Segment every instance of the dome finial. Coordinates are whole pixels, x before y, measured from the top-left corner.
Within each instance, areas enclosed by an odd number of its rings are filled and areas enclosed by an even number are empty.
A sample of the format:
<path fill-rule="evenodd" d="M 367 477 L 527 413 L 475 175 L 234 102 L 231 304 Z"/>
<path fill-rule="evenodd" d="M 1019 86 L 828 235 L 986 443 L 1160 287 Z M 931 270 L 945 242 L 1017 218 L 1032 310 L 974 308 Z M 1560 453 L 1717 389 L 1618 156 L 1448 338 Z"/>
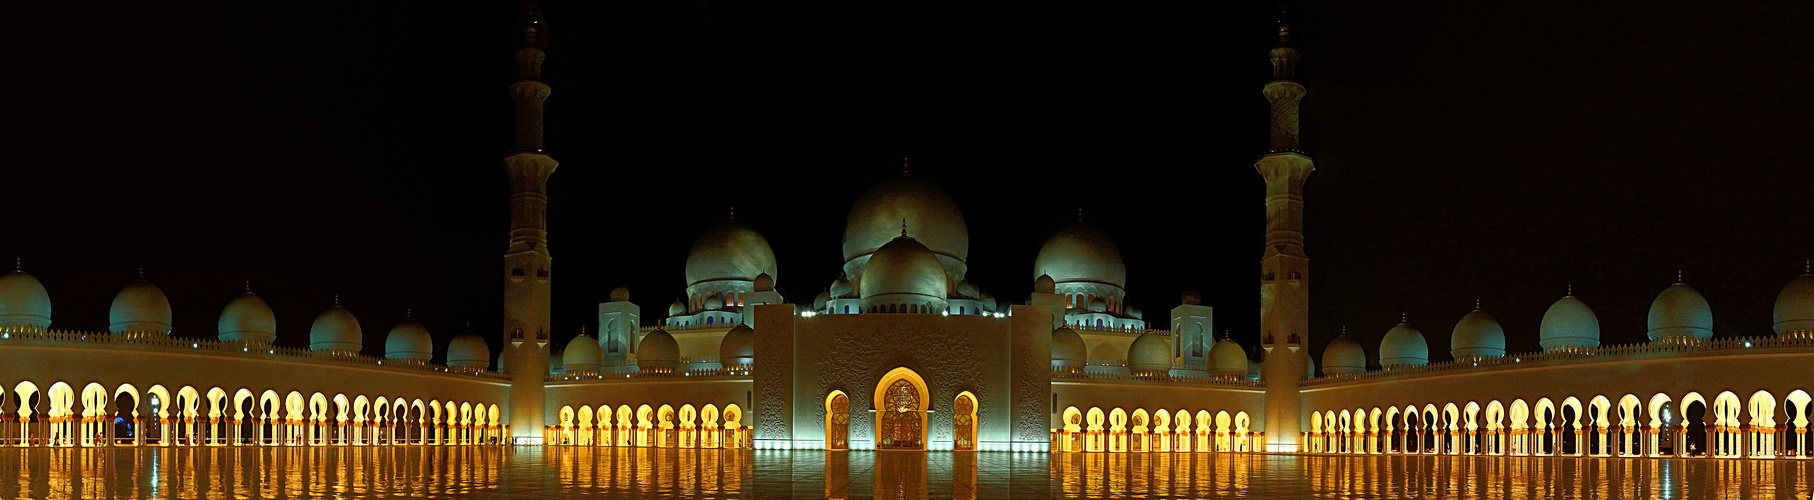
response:
<path fill-rule="evenodd" d="M 1567 284 L 1567 286 L 1565 296 L 1573 297 L 1572 296 L 1572 282 L 1571 282 Z"/>
<path fill-rule="evenodd" d="M 1405 311 L 1401 311 L 1401 324 L 1408 324 L 1408 315 Z"/>
<path fill-rule="evenodd" d="M 22 272 L 22 257 L 16 257 L 16 261 L 15 272 Z"/>
<path fill-rule="evenodd" d="M 728 220 L 735 221 L 735 206 L 728 206 Z"/>
<path fill-rule="evenodd" d="M 1342 324 L 1340 336 L 1342 337 L 1346 337 L 1346 326 Z"/>
<path fill-rule="evenodd" d="M 339 301 L 338 294 L 334 294 L 333 297 L 333 305 L 336 306 L 340 306 Z"/>
<path fill-rule="evenodd" d="M 245 289 L 246 293 L 252 293 L 250 282 L 251 281 L 247 280 L 245 282 Z"/>
<path fill-rule="evenodd" d="M 903 217 L 901 225 L 901 237 L 908 237 L 907 226 L 907 219 Z"/>
<path fill-rule="evenodd" d="M 1226 340 L 1231 338 L 1229 330 L 1225 329 L 1224 331 L 1223 338 L 1224 339 Z"/>
<path fill-rule="evenodd" d="M 903 154 L 902 161 L 902 168 L 901 173 L 904 175 L 910 175 L 911 173 L 909 167 L 909 157 Z"/>
<path fill-rule="evenodd" d="M 1804 275 L 1814 274 L 1814 259 L 1804 259 Z"/>
<path fill-rule="evenodd" d="M 1287 21 L 1288 10 L 1288 6 L 1282 5 L 1280 11 L 1277 21 L 1278 36 L 1280 45 L 1289 43 L 1290 37 L 1290 27 Z"/>
<path fill-rule="evenodd" d="M 1080 222 L 1084 221 L 1084 209 L 1080 207 L 1077 210 L 1077 220 Z"/>
<path fill-rule="evenodd" d="M 137 277 L 141 279 L 144 278 L 144 267 L 140 266 L 137 273 Z"/>
<path fill-rule="evenodd" d="M 407 308 L 406 309 L 406 319 L 411 318 L 413 318 L 413 309 Z"/>
<path fill-rule="evenodd" d="M 1481 309 L 1481 299 L 1477 298 L 1476 300 L 1475 309 L 1477 311 Z"/>
<path fill-rule="evenodd" d="M 1677 283 L 1683 283 L 1683 270 L 1680 268 L 1678 268 L 1677 273 Z"/>

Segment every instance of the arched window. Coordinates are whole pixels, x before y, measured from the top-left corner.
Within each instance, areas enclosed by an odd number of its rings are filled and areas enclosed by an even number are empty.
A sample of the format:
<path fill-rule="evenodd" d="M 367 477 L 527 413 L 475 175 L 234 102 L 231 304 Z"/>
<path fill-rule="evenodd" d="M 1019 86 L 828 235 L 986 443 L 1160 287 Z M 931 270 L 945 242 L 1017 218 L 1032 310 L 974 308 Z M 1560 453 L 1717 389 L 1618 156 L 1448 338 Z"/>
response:
<path fill-rule="evenodd" d="M 1096 320 L 1096 326 L 1101 328 L 1104 324 L 1103 320 L 1099 318 L 1099 319 Z"/>
<path fill-rule="evenodd" d="M 960 315 L 964 315 L 967 314 L 965 306 L 961 306 L 960 305 L 959 310 Z"/>
<path fill-rule="evenodd" d="M 844 306 L 843 307 L 843 311 L 846 315 L 850 313 L 850 306 L 846 305 Z"/>
<path fill-rule="evenodd" d="M 715 318 L 708 316 L 705 320 L 705 324 L 709 325 L 714 324 L 714 322 Z"/>

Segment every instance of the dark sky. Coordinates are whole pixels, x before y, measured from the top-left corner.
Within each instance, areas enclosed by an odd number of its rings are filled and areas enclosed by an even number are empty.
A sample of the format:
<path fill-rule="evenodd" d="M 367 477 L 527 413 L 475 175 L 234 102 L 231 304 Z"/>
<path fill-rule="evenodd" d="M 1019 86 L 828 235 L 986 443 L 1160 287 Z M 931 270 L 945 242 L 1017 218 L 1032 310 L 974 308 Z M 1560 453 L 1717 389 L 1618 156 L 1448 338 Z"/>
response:
<path fill-rule="evenodd" d="M 1029 293 L 1031 260 L 1044 236 L 1080 207 L 1118 239 L 1129 269 L 1129 302 L 1161 319 L 1187 287 L 1199 289 L 1238 341 L 1255 344 L 1263 185 L 1251 165 L 1265 145 L 1272 4 L 1053 3 L 660 1 L 618 2 L 548 0 L 549 151 L 563 163 L 550 183 L 556 339 L 571 338 L 613 287 L 626 285 L 652 321 L 682 292 L 684 257 L 695 235 L 731 207 L 774 244 L 783 293 L 806 302 L 837 275 L 843 217 L 854 198 L 911 154 L 916 172 L 948 187 L 971 225 L 970 276 L 996 297 L 1019 301 Z M 1539 318 L 1569 283 L 1599 315 L 1606 344 L 1643 341 L 1648 304 L 1680 270 L 1712 303 L 1718 336 L 1768 335 L 1773 296 L 1814 251 L 1809 151 L 1814 151 L 1814 36 L 1807 2 L 1309 2 L 1293 8 L 1305 85 L 1304 142 L 1319 164 L 1307 187 L 1314 354 L 1345 324 L 1372 354 L 1402 310 L 1428 336 L 1435 360 L 1447 359 L 1449 331 L 1477 297 L 1506 326 L 1512 351 L 1536 351 Z M 514 11 L 511 4 L 380 1 L 127 3 L 109 8 L 9 5 L 3 21 L 11 60 L 0 161 L 0 255 L 18 255 L 52 293 L 57 327 L 104 330 L 108 303 L 139 267 L 173 299 L 177 336 L 213 337 L 220 307 L 247 281 L 277 310 L 280 344 L 305 346 L 309 324 L 335 293 L 364 323 L 369 354 L 408 307 L 444 342 L 468 319 L 484 334 L 498 329 L 508 186 L 498 161 L 511 149 Z"/>

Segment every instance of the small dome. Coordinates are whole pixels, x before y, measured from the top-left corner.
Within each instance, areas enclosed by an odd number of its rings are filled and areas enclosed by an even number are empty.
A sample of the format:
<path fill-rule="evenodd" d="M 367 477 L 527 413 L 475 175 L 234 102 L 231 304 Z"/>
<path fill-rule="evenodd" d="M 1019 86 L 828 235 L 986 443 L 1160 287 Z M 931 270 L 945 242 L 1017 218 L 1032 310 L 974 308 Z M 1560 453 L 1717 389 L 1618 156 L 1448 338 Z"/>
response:
<path fill-rule="evenodd" d="M 1208 366 L 1218 374 L 1225 375 L 1239 375 L 1247 373 L 1249 360 L 1246 355 L 1244 349 L 1236 342 L 1225 336 L 1211 346 L 1207 357 L 1212 366 Z"/>
<path fill-rule="evenodd" d="M 1052 360 L 1055 366 L 1073 366 L 1080 367 L 1085 365 L 1087 361 L 1087 349 L 1084 341 L 1077 332 L 1069 328 L 1063 327 L 1053 330 L 1051 337 Z"/>
<path fill-rule="evenodd" d="M 610 302 L 626 302 L 630 300 L 629 292 L 626 287 L 617 287 L 610 292 L 609 299 Z"/>
<path fill-rule="evenodd" d="M 1303 380 L 1308 380 L 1316 378 L 1317 363 L 1310 356 L 1308 350 L 1305 350 L 1297 355 L 1301 357 L 1301 361 L 1306 368 L 1306 373 Z"/>
<path fill-rule="evenodd" d="M 968 229 L 962 214 L 954 200 L 942 189 L 918 177 L 903 174 L 884 181 L 863 193 L 853 205 L 847 219 L 842 248 L 845 261 L 849 262 L 879 251 L 897 236 L 903 220 L 912 228 L 914 236 L 934 254 L 952 259 L 957 271 L 968 257 Z M 868 281 L 867 272 L 860 281 Z"/>
<path fill-rule="evenodd" d="M 773 291 L 775 286 L 773 277 L 767 273 L 763 273 L 756 276 L 753 287 L 755 291 L 760 292 Z"/>
<path fill-rule="evenodd" d="M 1814 274 L 1802 274 L 1789 282 L 1780 292 L 1775 302 L 1772 316 L 1774 331 L 1780 336 L 1814 336 Z"/>
<path fill-rule="evenodd" d="M 860 280 L 860 295 L 864 308 L 876 304 L 921 304 L 930 302 L 940 308 L 944 307 L 946 288 L 946 276 L 944 268 L 934 253 L 915 239 L 907 236 L 900 236 L 872 254 Z"/>
<path fill-rule="evenodd" d="M 959 296 L 970 298 L 975 298 L 979 296 L 979 288 L 971 281 L 966 279 L 960 281 L 957 286 L 956 290 Z"/>
<path fill-rule="evenodd" d="M 639 369 L 643 371 L 654 371 L 659 370 L 669 372 L 677 371 L 679 356 L 678 344 L 672 335 L 660 327 L 645 336 L 638 345 L 637 357 Z"/>
<path fill-rule="evenodd" d="M 827 309 L 828 304 L 832 297 L 829 292 L 822 292 L 816 296 L 813 303 L 813 310 L 822 312 Z"/>
<path fill-rule="evenodd" d="M 597 372 L 601 367 L 603 355 L 602 349 L 597 340 L 589 335 L 582 333 L 567 344 L 561 359 L 567 373 Z"/>
<path fill-rule="evenodd" d="M 1344 328 L 1343 333 L 1332 341 L 1326 346 L 1322 356 L 1322 371 L 1326 374 L 1348 374 L 1365 372 L 1367 365 L 1366 356 L 1363 346 L 1356 340 L 1346 335 Z"/>
<path fill-rule="evenodd" d="M 385 357 L 389 359 L 405 359 L 426 362 L 432 357 L 433 345 L 430 334 L 422 324 L 412 318 L 406 317 L 393 327 L 388 334 L 385 343 Z"/>
<path fill-rule="evenodd" d="M 218 324 L 218 338 L 222 341 L 235 341 L 268 344 L 274 341 L 276 324 L 272 309 L 258 296 L 248 290 L 230 300 L 222 310 Z"/>
<path fill-rule="evenodd" d="M 1171 368 L 1171 361 L 1170 350 L 1164 338 L 1150 331 L 1148 331 L 1134 340 L 1129 347 L 1127 362 L 1129 369 L 1136 373 L 1168 373 Z"/>
<path fill-rule="evenodd" d="M 753 362 L 755 346 L 754 330 L 746 325 L 739 324 L 726 333 L 722 338 L 719 350 L 719 356 L 721 364 L 726 367 L 749 365 Z"/>
<path fill-rule="evenodd" d="M 1406 323 L 1402 322 L 1388 331 L 1382 340 L 1379 353 L 1381 365 L 1388 368 L 1403 366 L 1419 366 L 1427 364 L 1429 359 L 1429 351 L 1427 341 L 1421 332 Z"/>
<path fill-rule="evenodd" d="M 1049 275 L 1058 283 L 1099 283 L 1125 288 L 1126 269 L 1117 245 L 1105 231 L 1091 224 L 1077 222 L 1062 227 L 1047 239 L 1037 254 L 1033 271 L 1034 276 Z"/>
<path fill-rule="evenodd" d="M 1591 348 L 1600 346 L 1600 330 L 1595 313 L 1584 303 L 1570 294 L 1555 302 L 1547 311 L 1540 322 L 1540 343 L 1546 351 L 1565 350 L 1575 348 Z"/>
<path fill-rule="evenodd" d="M 468 328 L 450 341 L 447 349 L 446 362 L 447 366 L 481 369 L 487 368 L 490 364 L 491 355 L 488 343 L 481 337 Z"/>
<path fill-rule="evenodd" d="M 117 294 L 111 305 L 109 315 L 110 325 L 109 330 L 114 333 L 137 332 L 153 332 L 167 335 L 171 330 L 172 313 L 170 304 L 164 293 L 157 287 L 141 277 L 131 282 Z"/>
<path fill-rule="evenodd" d="M 361 327 L 352 313 L 339 305 L 335 304 L 320 314 L 313 323 L 310 330 L 310 349 L 314 351 L 340 351 L 357 352 L 362 348 L 363 336 Z"/>
<path fill-rule="evenodd" d="M 51 322 L 51 302 L 46 290 L 37 279 L 20 269 L 0 277 L 0 324 L 13 325 L 31 325 L 39 327 L 48 327 Z"/>
<path fill-rule="evenodd" d="M 1143 319 L 1143 312 L 1141 309 L 1134 307 L 1130 307 L 1126 309 L 1126 314 L 1130 317 L 1136 319 Z"/>
<path fill-rule="evenodd" d="M 680 316 L 686 314 L 686 305 L 681 300 L 677 299 L 670 307 L 668 311 L 669 316 Z"/>
<path fill-rule="evenodd" d="M 1099 313 L 1107 311 L 1107 303 L 1100 297 L 1095 297 L 1088 302 L 1086 307 L 1089 312 Z"/>
<path fill-rule="evenodd" d="M 766 239 L 752 228 L 735 220 L 730 220 L 707 229 L 695 242 L 688 255 L 686 266 L 686 282 L 689 287 L 700 282 L 719 280 L 735 280 L 752 281 L 761 274 L 770 274 L 771 278 L 777 274 L 774 253 Z"/>
<path fill-rule="evenodd" d="M 1710 306 L 1704 297 L 1689 285 L 1678 281 L 1664 290 L 1653 302 L 1649 311 L 1647 322 L 1649 339 L 1653 342 L 1664 339 L 1692 339 L 1702 341 L 1710 339 L 1714 334 L 1711 330 L 1713 323 Z"/>
<path fill-rule="evenodd" d="M 982 293 L 978 299 L 981 302 L 984 309 L 992 312 L 997 310 L 997 301 L 994 297 L 987 293 Z"/>
<path fill-rule="evenodd" d="M 1186 305 L 1201 305 L 1202 302 L 1200 293 L 1193 289 L 1191 290 L 1187 290 L 1182 293 L 1181 304 Z"/>
<path fill-rule="evenodd" d="M 1035 279 L 1034 291 L 1037 293 L 1055 293 L 1055 281 L 1051 276 L 1042 274 Z"/>
<path fill-rule="evenodd" d="M 1451 353 L 1454 359 L 1468 359 L 1480 357 L 1500 357 L 1506 354 L 1506 335 L 1501 325 L 1488 313 L 1476 308 L 1459 321 L 1452 332 L 1451 341 Z"/>
<path fill-rule="evenodd" d="M 842 276 L 834 280 L 830 286 L 830 292 L 833 298 L 847 298 L 851 297 L 854 290 L 854 285 L 846 278 Z"/>
<path fill-rule="evenodd" d="M 719 294 L 708 294 L 704 300 L 704 309 L 709 310 L 717 310 L 722 309 L 725 305 L 724 299 Z"/>

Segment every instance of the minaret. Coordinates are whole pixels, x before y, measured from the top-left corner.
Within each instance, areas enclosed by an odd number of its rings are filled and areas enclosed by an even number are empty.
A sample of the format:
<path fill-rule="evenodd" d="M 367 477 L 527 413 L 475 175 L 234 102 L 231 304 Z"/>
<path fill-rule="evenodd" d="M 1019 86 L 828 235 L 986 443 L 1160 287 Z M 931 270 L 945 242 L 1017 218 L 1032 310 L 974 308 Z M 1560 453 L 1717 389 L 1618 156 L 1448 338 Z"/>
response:
<path fill-rule="evenodd" d="M 1308 259 L 1303 248 L 1303 183 L 1314 170 L 1312 159 L 1299 146 L 1299 104 L 1307 90 L 1293 79 L 1299 53 L 1289 45 L 1290 30 L 1281 12 L 1278 31 L 1279 43 L 1270 52 L 1274 76 L 1262 89 L 1271 104 L 1270 148 L 1254 165 L 1266 183 L 1267 232 L 1262 267 L 1261 327 L 1262 345 L 1267 351 L 1262 367 L 1262 379 L 1266 386 L 1265 431 L 1267 451 L 1295 451 L 1302 423 L 1300 385 L 1309 357 L 1302 351 L 1308 340 Z"/>
<path fill-rule="evenodd" d="M 539 12 L 530 0 L 523 17 L 521 45 L 514 56 L 520 71 L 519 80 L 509 88 L 516 104 L 516 141 L 514 153 L 504 158 L 503 165 L 511 183 L 509 245 L 504 257 L 505 273 L 503 323 L 504 346 L 499 364 L 511 377 L 509 425 L 514 442 L 540 444 L 545 423 L 545 401 L 544 380 L 549 370 L 549 356 L 546 350 L 550 319 L 550 255 L 546 245 L 546 181 L 559 163 L 543 152 L 543 103 L 550 93 L 550 87 L 540 79 L 548 36 Z"/>

